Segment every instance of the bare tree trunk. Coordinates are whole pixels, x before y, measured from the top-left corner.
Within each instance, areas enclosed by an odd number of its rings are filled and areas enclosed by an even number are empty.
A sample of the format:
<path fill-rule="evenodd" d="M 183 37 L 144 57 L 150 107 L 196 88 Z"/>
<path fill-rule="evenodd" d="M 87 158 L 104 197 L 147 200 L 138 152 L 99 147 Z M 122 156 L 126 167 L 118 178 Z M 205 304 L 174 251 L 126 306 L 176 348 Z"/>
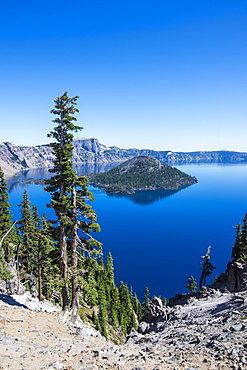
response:
<path fill-rule="evenodd" d="M 2 246 L 2 244 L 4 240 L 15 225 L 18 221 L 17 219 L 10 228 L 3 236 L 0 241 L 0 249 Z"/>
<path fill-rule="evenodd" d="M 78 314 L 79 306 L 79 297 L 78 290 L 77 271 L 78 264 L 77 245 L 77 235 L 78 227 L 77 223 L 76 206 L 76 188 L 74 184 L 72 191 L 72 220 L 71 241 L 71 257 L 72 279 L 72 301 L 71 303 L 72 315 L 76 321 L 76 319 Z"/>
<path fill-rule="evenodd" d="M 40 247 L 40 239 L 38 242 L 38 299 L 41 300 L 42 298 L 42 278 L 41 274 L 42 276 L 41 264 Z"/>
<path fill-rule="evenodd" d="M 60 224 L 60 267 L 61 279 L 63 280 L 62 295 L 63 304 L 62 308 L 64 311 L 68 309 L 69 309 L 70 303 L 69 291 L 68 284 L 68 276 L 67 255 L 67 244 L 65 232 L 65 228 L 63 224 Z"/>
<path fill-rule="evenodd" d="M 17 278 L 17 294 L 19 294 L 20 286 L 20 276 L 19 261 L 19 257 L 20 243 L 19 243 L 17 248 L 16 257 L 16 262 Z"/>
<path fill-rule="evenodd" d="M 199 289 L 201 289 L 204 284 L 205 286 L 206 275 L 205 277 L 206 270 L 206 266 L 204 262 L 201 275 L 199 285 Z"/>

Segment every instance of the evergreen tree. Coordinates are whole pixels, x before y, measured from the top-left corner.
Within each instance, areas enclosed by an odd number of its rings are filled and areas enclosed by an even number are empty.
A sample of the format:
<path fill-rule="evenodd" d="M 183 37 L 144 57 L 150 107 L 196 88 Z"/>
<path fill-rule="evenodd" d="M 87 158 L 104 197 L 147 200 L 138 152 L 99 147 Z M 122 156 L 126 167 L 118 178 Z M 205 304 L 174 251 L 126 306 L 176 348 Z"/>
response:
<path fill-rule="evenodd" d="M 30 274 L 32 272 L 31 267 L 31 263 L 30 259 L 32 255 L 32 251 L 34 244 L 34 240 L 32 239 L 33 231 L 33 222 L 31 204 L 28 194 L 26 189 L 24 189 L 23 194 L 23 199 L 19 205 L 20 209 L 21 217 L 20 221 L 18 222 L 20 226 L 19 228 L 21 233 L 22 241 L 22 248 L 20 252 L 20 262 L 21 268 L 26 274 Z"/>
<path fill-rule="evenodd" d="M 189 294 L 190 293 L 196 292 L 197 288 L 197 286 L 196 279 L 191 275 L 187 282 L 186 281 L 186 286 L 185 286 L 188 290 Z"/>
<path fill-rule="evenodd" d="M 99 308 L 99 313 L 98 317 L 100 330 L 101 334 L 107 338 L 107 332 L 106 328 L 107 318 L 107 307 L 106 292 L 106 288 L 104 282 L 104 280 L 101 275 L 99 275 L 98 280 L 98 299 L 100 310 Z"/>
<path fill-rule="evenodd" d="M 107 256 L 106 267 L 106 279 L 107 301 L 107 309 L 109 321 L 115 330 L 119 325 L 118 320 L 119 315 L 120 305 L 118 290 L 115 285 L 114 274 L 113 259 L 111 253 L 109 252 Z"/>
<path fill-rule="evenodd" d="M 76 173 L 73 169 L 71 160 L 73 153 L 73 132 L 83 129 L 72 122 L 76 121 L 74 115 L 78 110 L 76 107 L 78 96 L 69 99 L 66 92 L 55 100 L 55 108 L 50 112 L 57 116 L 53 121 L 56 125 L 53 132 L 52 130 L 48 136 L 53 138 L 57 141 L 50 144 L 54 155 L 54 167 L 49 171 L 55 175 L 46 181 L 47 185 L 45 189 L 51 193 L 52 200 L 49 206 L 54 209 L 58 220 L 59 242 L 60 270 L 60 275 L 63 282 L 62 292 L 63 310 L 67 310 L 71 307 L 73 316 L 77 316 L 79 303 L 77 274 L 78 266 L 78 248 L 80 247 L 82 253 L 91 253 L 100 249 L 100 244 L 88 234 L 92 231 L 99 231 L 99 225 L 95 222 L 97 217 L 91 206 L 86 201 L 93 200 L 92 194 L 87 190 L 87 180 L 85 176 L 77 177 Z M 70 301 L 68 280 L 71 275 L 72 297 Z M 82 232 L 81 236 L 77 235 L 79 230 Z M 71 256 L 69 261 L 68 254 Z"/>
<path fill-rule="evenodd" d="M 99 313 L 98 318 L 99 326 L 101 334 L 107 339 L 108 335 L 107 336 L 106 322 L 107 324 L 106 307 L 104 305 L 100 305 Z"/>
<path fill-rule="evenodd" d="M 138 324 L 136 316 L 131 303 L 130 293 L 127 285 L 125 284 L 121 281 L 118 289 L 119 293 L 120 307 L 120 313 L 119 322 L 123 332 L 126 335 L 133 326 L 136 330 Z"/>
<path fill-rule="evenodd" d="M 9 202 L 8 189 L 7 185 L 4 178 L 4 173 L 0 167 L 0 251 L 3 269 L 6 265 L 6 262 L 10 262 L 11 258 L 12 258 L 14 253 L 13 248 L 17 241 L 17 237 L 16 233 L 12 219 L 10 208 L 11 206 Z"/>
<path fill-rule="evenodd" d="M 134 310 L 135 314 L 136 313 L 138 320 L 140 320 L 142 318 L 143 314 L 142 306 L 136 294 L 137 293 L 132 293 L 131 296 L 131 300 L 132 306 Z"/>
<path fill-rule="evenodd" d="M 51 237 L 50 233 L 50 229 L 51 225 L 47 219 L 46 214 L 40 219 L 36 205 L 33 208 L 33 213 L 34 231 L 33 238 L 35 241 L 35 248 L 33 248 L 33 253 L 32 257 L 33 265 L 33 273 L 37 279 L 38 285 L 38 298 L 41 300 L 43 296 L 47 299 L 50 299 L 52 294 L 52 287 L 54 279 L 56 276 L 58 271 L 54 265 L 54 243 Z"/>
<path fill-rule="evenodd" d="M 247 258 L 247 212 L 243 220 L 242 233 L 241 239 L 242 251 L 243 257 L 242 255 L 243 261 L 244 262 L 246 262 Z"/>
<path fill-rule="evenodd" d="M 1 255 L 0 253 L 0 279 L 7 280 L 7 279 L 11 279 L 13 277 L 10 272 L 7 268 L 7 265 L 5 260 L 2 253 Z"/>
<path fill-rule="evenodd" d="M 144 316 L 146 312 L 147 306 L 150 300 L 150 293 L 148 287 L 146 287 L 144 293 L 144 295 L 142 305 L 142 316 Z"/>
<path fill-rule="evenodd" d="M 112 288 L 110 294 L 110 306 L 108 310 L 108 315 L 109 321 L 113 328 L 116 329 L 119 325 L 119 319 L 118 321 L 120 310 L 120 303 L 119 294 L 118 290 L 116 286 L 112 286 Z"/>
<path fill-rule="evenodd" d="M 29 238 L 31 242 L 30 243 L 31 248 L 28 252 L 29 256 L 29 265 L 30 267 L 29 272 L 33 274 L 36 278 L 38 276 L 38 272 L 40 267 L 39 264 L 39 256 L 38 258 L 39 250 L 39 242 L 40 234 L 39 236 L 40 218 L 38 213 L 38 209 L 36 205 L 32 205 L 31 210 L 29 230 Z"/>
<path fill-rule="evenodd" d="M 96 330 L 98 330 L 100 332 L 102 331 L 100 326 L 99 321 L 97 314 L 96 315 L 94 308 L 93 310 L 92 317 L 92 321 L 95 326 Z"/>
<path fill-rule="evenodd" d="M 114 272 L 113 261 L 112 254 L 109 252 L 107 256 L 106 264 L 107 280 L 109 285 L 115 285 L 114 276 Z"/>
<path fill-rule="evenodd" d="M 206 278 L 212 274 L 212 271 L 216 268 L 211 264 L 210 259 L 211 258 L 210 255 L 211 247 L 209 246 L 208 248 L 205 256 L 202 256 L 203 260 L 201 263 L 202 267 L 202 271 L 200 279 L 200 281 L 199 286 L 201 290 L 202 286 L 206 284 Z"/>
<path fill-rule="evenodd" d="M 146 306 L 150 300 L 150 293 L 148 287 L 145 288 L 144 297 L 144 305 Z"/>
<path fill-rule="evenodd" d="M 23 200 L 20 204 L 21 220 L 19 221 L 20 227 L 19 226 L 21 241 L 19 242 L 20 246 L 17 253 L 17 269 L 19 275 L 19 269 L 21 272 L 22 280 L 27 280 L 28 277 L 35 277 L 37 284 L 38 298 L 41 300 L 44 296 L 47 300 L 52 298 L 52 291 L 55 279 L 58 271 L 54 262 L 56 256 L 51 231 L 51 225 L 45 214 L 40 219 L 37 206 L 31 204 L 27 191 L 24 189 L 23 196 Z"/>
<path fill-rule="evenodd" d="M 163 296 L 162 301 L 163 306 L 166 306 L 167 304 L 167 300 L 165 296 L 164 298 Z"/>
<path fill-rule="evenodd" d="M 235 226 L 236 234 L 235 238 L 235 242 L 232 249 L 232 261 L 235 262 L 246 262 L 247 258 L 247 213 L 243 221 L 243 225 L 242 223 L 240 223 Z"/>
<path fill-rule="evenodd" d="M 84 293 L 84 297 L 87 303 L 90 307 L 96 306 L 98 301 L 98 299 L 97 282 L 94 277 L 93 274 L 89 273 L 87 278 L 85 282 L 83 287 Z"/>
<path fill-rule="evenodd" d="M 82 288 L 83 298 L 88 305 L 92 308 L 92 307 L 97 305 L 98 303 L 98 280 L 97 282 L 98 272 L 99 266 L 96 259 L 88 257 L 84 258 L 86 259 L 79 259 L 79 268 L 83 271 L 84 277 L 82 281 Z"/>

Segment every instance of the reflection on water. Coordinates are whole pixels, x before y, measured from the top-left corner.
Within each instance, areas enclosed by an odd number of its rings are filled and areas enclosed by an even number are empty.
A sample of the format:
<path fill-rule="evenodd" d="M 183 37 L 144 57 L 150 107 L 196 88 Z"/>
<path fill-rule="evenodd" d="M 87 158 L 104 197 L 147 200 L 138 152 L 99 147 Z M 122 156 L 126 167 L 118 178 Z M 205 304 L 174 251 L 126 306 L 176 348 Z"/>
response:
<path fill-rule="evenodd" d="M 109 193 L 110 192 L 105 193 L 110 197 L 121 198 L 126 198 L 135 203 L 141 205 L 147 205 L 153 203 L 162 199 L 170 196 L 187 187 L 184 187 L 180 189 L 173 189 L 169 190 L 167 189 L 147 190 L 137 191 L 133 194 Z M 50 178 L 51 174 L 48 168 L 39 168 L 37 169 L 32 169 L 25 171 L 19 173 L 12 177 L 7 180 L 7 182 L 9 189 L 9 193 L 19 188 L 24 188 L 28 184 L 38 184 L 43 185 L 42 181 L 39 183 L 34 180 Z M 93 173 L 104 172 L 109 170 L 119 164 L 119 162 L 115 163 L 111 163 L 91 164 L 80 166 L 75 166 L 74 168 L 78 175 Z"/>
<path fill-rule="evenodd" d="M 146 190 L 138 191 L 134 194 L 107 193 L 107 196 L 111 197 L 120 198 L 126 198 L 135 203 L 141 205 L 147 205 L 153 203 L 162 199 L 170 196 L 182 190 L 182 189 L 171 190 L 163 189 L 158 189 L 156 190 Z"/>
<path fill-rule="evenodd" d="M 19 188 L 23 188 L 25 186 L 26 180 L 31 179 L 43 179 L 48 178 L 52 176 L 48 168 L 34 168 L 36 169 L 31 169 L 24 171 L 22 171 L 7 179 L 6 182 L 9 188 L 10 192 Z M 79 166 L 73 166 L 78 175 L 83 175 L 83 174 L 103 172 L 107 171 L 116 166 L 122 162 L 116 162 L 112 163 L 100 163 L 90 164 Z"/>

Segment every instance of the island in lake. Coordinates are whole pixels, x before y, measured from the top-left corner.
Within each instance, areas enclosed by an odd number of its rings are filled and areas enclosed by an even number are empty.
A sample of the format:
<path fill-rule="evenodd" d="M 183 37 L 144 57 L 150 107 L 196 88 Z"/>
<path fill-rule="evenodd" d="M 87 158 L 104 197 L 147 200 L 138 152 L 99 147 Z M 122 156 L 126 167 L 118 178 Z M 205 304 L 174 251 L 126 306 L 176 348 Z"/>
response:
<path fill-rule="evenodd" d="M 114 193 L 133 194 L 137 190 L 175 189 L 179 189 L 193 184 L 197 182 L 196 178 L 166 164 L 151 156 L 138 156 L 133 158 L 132 158 L 106 172 L 100 173 L 92 173 L 87 175 L 90 184 L 98 186 L 108 192 Z"/>

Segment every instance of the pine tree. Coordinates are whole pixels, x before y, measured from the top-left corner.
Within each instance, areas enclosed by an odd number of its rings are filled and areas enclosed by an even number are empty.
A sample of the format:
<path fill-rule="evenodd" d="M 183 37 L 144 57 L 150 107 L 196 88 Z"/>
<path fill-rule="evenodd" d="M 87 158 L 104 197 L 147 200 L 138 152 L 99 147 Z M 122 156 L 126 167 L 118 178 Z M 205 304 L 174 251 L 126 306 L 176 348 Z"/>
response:
<path fill-rule="evenodd" d="M 242 231 L 241 240 L 242 252 L 242 256 L 243 262 L 246 262 L 247 258 L 247 213 L 246 213 L 244 218 L 243 221 Z"/>
<path fill-rule="evenodd" d="M 131 303 L 130 293 L 127 285 L 120 281 L 120 284 L 118 289 L 119 293 L 120 307 L 120 313 L 119 322 L 121 326 L 123 332 L 125 336 L 132 327 L 137 328 L 137 319 Z"/>
<path fill-rule="evenodd" d="M 144 304 L 147 305 L 150 300 L 150 293 L 148 287 L 145 288 L 144 297 Z"/>
<path fill-rule="evenodd" d="M 37 205 L 31 205 L 27 191 L 24 189 L 23 196 L 23 200 L 20 204 L 21 220 L 19 221 L 21 238 L 20 247 L 17 254 L 18 274 L 20 269 L 21 271 L 22 279 L 26 280 L 28 276 L 37 281 L 37 288 L 38 297 L 40 300 L 44 297 L 51 300 L 52 292 L 52 285 L 58 272 L 56 267 L 54 264 L 54 259 L 56 256 L 54 248 L 54 243 L 50 232 L 51 228 L 51 224 L 47 220 L 46 214 L 45 213 L 41 219 L 39 215 Z"/>
<path fill-rule="evenodd" d="M 232 251 L 232 261 L 236 262 L 237 261 L 242 261 L 244 258 L 244 252 L 245 246 L 243 243 L 242 227 L 241 223 L 240 223 L 235 226 L 236 233 L 235 242 Z"/>
<path fill-rule="evenodd" d="M 106 292 L 106 288 L 104 282 L 104 280 L 100 274 L 98 277 L 98 296 L 99 308 L 100 306 L 98 317 L 100 329 L 101 334 L 107 338 L 107 332 L 106 328 L 107 318 L 107 307 Z"/>
<path fill-rule="evenodd" d="M 41 300 L 43 296 L 47 299 L 51 298 L 52 286 L 53 281 L 57 273 L 57 269 L 54 265 L 54 243 L 51 237 L 50 232 L 50 228 L 51 226 L 47 219 L 46 214 L 40 219 L 36 205 L 33 208 L 33 214 L 34 232 L 32 237 L 35 242 L 35 247 L 33 247 L 33 252 L 32 257 L 33 267 L 32 271 L 37 279 L 38 287 L 38 298 Z"/>
<path fill-rule="evenodd" d="M 107 256 L 106 265 L 107 278 L 108 284 L 113 285 L 115 285 L 114 276 L 114 272 L 113 261 L 112 254 L 109 252 Z"/>
<path fill-rule="evenodd" d="M 98 317 L 99 326 L 101 334 L 107 339 L 108 335 L 107 334 L 106 324 L 107 322 L 106 309 L 104 305 L 100 305 L 100 307 Z"/>
<path fill-rule="evenodd" d="M 107 310 L 110 324 L 112 325 L 115 330 L 119 325 L 118 320 L 119 315 L 120 305 L 118 290 L 115 285 L 114 272 L 113 261 L 112 254 L 109 252 L 107 256 L 106 267 L 106 279 L 107 301 Z"/>
<path fill-rule="evenodd" d="M 211 258 L 210 255 L 211 247 L 209 246 L 208 248 L 205 256 L 202 256 L 203 260 L 201 263 L 202 267 L 202 271 L 200 279 L 200 281 L 199 286 L 201 290 L 202 286 L 206 284 L 206 278 L 212 274 L 212 271 L 216 268 L 211 264 L 210 259 Z"/>
<path fill-rule="evenodd" d="M 96 330 L 98 330 L 100 332 L 102 331 L 99 323 L 99 319 L 96 313 L 95 312 L 94 308 L 93 310 L 92 317 L 92 321 L 95 326 Z"/>
<path fill-rule="evenodd" d="M 92 231 L 99 231 L 99 225 L 95 222 L 97 217 L 95 213 L 87 202 L 93 200 L 92 194 L 87 189 L 87 180 L 85 176 L 77 177 L 76 173 L 73 169 L 71 160 L 73 153 L 73 132 L 83 129 L 82 127 L 74 125 L 75 118 L 74 113 L 79 112 L 76 107 L 78 96 L 69 99 L 66 92 L 55 100 L 55 108 L 50 112 L 57 116 L 53 121 L 56 125 L 53 132 L 52 130 L 48 136 L 53 138 L 57 141 L 50 144 L 54 155 L 54 167 L 49 171 L 55 175 L 46 181 L 47 185 L 45 189 L 51 193 L 52 200 L 49 206 L 54 209 L 58 220 L 59 242 L 60 270 L 60 275 L 63 282 L 62 290 L 63 310 L 68 310 L 71 308 L 73 317 L 77 317 L 79 304 L 77 275 L 78 265 L 78 247 L 83 253 L 92 253 L 100 250 L 100 244 L 95 239 L 91 238 L 89 233 Z M 72 296 L 70 301 L 69 288 L 69 275 L 71 276 Z M 83 233 L 79 236 L 78 230 Z M 69 261 L 68 254 L 71 256 Z"/>
<path fill-rule="evenodd" d="M 84 277 L 84 278 L 81 285 L 82 285 L 82 295 L 84 300 L 91 308 L 97 305 L 98 303 L 98 281 L 97 283 L 98 272 L 99 266 L 96 259 L 88 257 L 82 259 L 80 257 L 78 265 L 81 271 L 83 271 Z"/>
<path fill-rule="evenodd" d="M 40 267 L 39 264 L 39 259 L 38 255 L 39 251 L 39 240 L 40 236 L 39 234 L 40 218 L 38 213 L 38 209 L 36 205 L 32 205 L 31 209 L 31 213 L 29 229 L 29 239 L 31 240 L 30 245 L 31 248 L 28 252 L 30 257 L 29 258 L 29 264 L 30 268 L 29 272 L 33 274 L 36 278 L 38 276 L 38 272 Z"/>
<path fill-rule="evenodd" d="M 118 328 L 119 324 L 119 319 L 118 321 L 120 309 L 120 302 L 118 290 L 116 286 L 112 286 L 112 288 L 110 294 L 110 306 L 108 310 L 108 315 L 109 321 L 113 328 L 116 329 Z"/>
<path fill-rule="evenodd" d="M 12 221 L 11 211 L 10 210 L 11 204 L 9 203 L 8 188 L 4 178 L 4 173 L 0 167 L 0 251 L 2 263 L 2 267 L 4 270 L 6 266 L 6 262 L 10 262 L 14 252 L 13 248 L 17 241 L 17 237 L 13 222 Z"/>
<path fill-rule="evenodd" d="M 28 194 L 26 189 L 24 189 L 23 194 L 23 198 L 22 202 L 20 202 L 19 206 L 20 208 L 21 218 L 19 222 L 19 228 L 21 233 L 22 241 L 22 248 L 20 252 L 20 264 L 23 271 L 27 274 L 31 274 L 31 263 L 30 259 L 32 255 L 32 250 L 34 242 L 32 238 L 33 230 L 33 222 L 31 204 Z"/>
<path fill-rule="evenodd" d="M 140 320 L 142 318 L 143 314 L 142 306 L 136 294 L 137 293 L 132 293 L 131 296 L 131 300 L 132 306 L 137 316 L 138 320 Z"/>
<path fill-rule="evenodd" d="M 189 293 L 191 293 L 196 292 L 197 288 L 197 286 L 196 279 L 191 275 L 187 282 L 186 283 L 185 287 L 187 288 Z"/>

